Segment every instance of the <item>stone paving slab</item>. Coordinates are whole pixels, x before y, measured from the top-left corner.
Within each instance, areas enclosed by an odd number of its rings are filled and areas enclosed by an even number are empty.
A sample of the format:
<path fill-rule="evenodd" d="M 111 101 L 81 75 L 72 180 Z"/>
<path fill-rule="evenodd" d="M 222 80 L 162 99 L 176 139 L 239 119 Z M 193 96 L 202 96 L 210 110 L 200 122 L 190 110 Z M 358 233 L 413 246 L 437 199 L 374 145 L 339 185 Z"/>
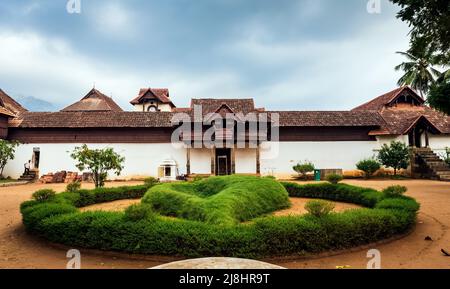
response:
<path fill-rule="evenodd" d="M 285 269 L 285 268 L 271 264 L 253 260 L 233 258 L 203 258 L 199 259 L 193 259 L 175 262 L 158 266 L 151 269 L 237 269 L 277 269 Z"/>

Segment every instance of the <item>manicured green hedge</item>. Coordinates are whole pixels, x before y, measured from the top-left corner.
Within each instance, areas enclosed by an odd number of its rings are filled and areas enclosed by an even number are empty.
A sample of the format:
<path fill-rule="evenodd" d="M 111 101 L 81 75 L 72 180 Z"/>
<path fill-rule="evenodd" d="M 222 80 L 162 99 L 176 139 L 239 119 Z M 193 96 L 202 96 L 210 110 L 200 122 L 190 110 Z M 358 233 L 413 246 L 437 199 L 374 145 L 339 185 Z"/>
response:
<path fill-rule="evenodd" d="M 352 202 L 369 207 L 339 213 L 335 213 L 319 218 L 311 216 L 273 217 L 261 217 L 245 224 L 227 225 L 215 225 L 203 222 L 180 219 L 172 219 L 158 215 L 131 221 L 124 213 L 112 212 L 92 212 L 80 213 L 74 205 L 82 203 L 78 197 L 64 193 L 45 203 L 27 202 L 21 207 L 24 223 L 28 230 L 51 241 L 72 246 L 146 254 L 187 256 L 185 257 L 223 256 L 253 258 L 296 254 L 315 253 L 331 250 L 344 249 L 377 241 L 408 232 L 414 226 L 419 205 L 410 197 L 388 198 L 381 193 L 373 190 L 354 187 L 346 185 L 330 185 L 326 184 L 301 186 L 292 184 L 283 184 L 292 196 L 316 198 Z M 111 198 L 99 192 L 91 192 L 95 197 L 84 199 L 88 203 L 101 199 L 108 200 Z M 201 191 L 210 197 L 217 188 L 213 187 Z M 134 192 L 134 189 L 127 189 L 122 191 Z M 117 197 L 124 195 L 116 192 Z"/>
<path fill-rule="evenodd" d="M 154 210 L 163 215 L 177 217 L 190 220 L 206 222 L 210 224 L 215 224 L 232 225 L 253 219 L 262 215 L 286 208 L 290 206 L 289 196 L 285 188 L 279 183 L 272 179 L 247 176 L 226 176 L 224 177 L 213 177 L 190 183 L 169 183 L 153 187 L 144 197 L 142 202 L 151 205 Z"/>
<path fill-rule="evenodd" d="M 372 208 L 383 198 L 383 194 L 373 189 L 352 186 L 345 184 L 341 184 L 335 185 L 328 183 L 301 185 L 293 183 L 283 183 L 288 192 L 291 197 L 297 197 L 319 199 L 325 199 L 340 202 L 345 202 L 357 204 L 367 207 Z"/>

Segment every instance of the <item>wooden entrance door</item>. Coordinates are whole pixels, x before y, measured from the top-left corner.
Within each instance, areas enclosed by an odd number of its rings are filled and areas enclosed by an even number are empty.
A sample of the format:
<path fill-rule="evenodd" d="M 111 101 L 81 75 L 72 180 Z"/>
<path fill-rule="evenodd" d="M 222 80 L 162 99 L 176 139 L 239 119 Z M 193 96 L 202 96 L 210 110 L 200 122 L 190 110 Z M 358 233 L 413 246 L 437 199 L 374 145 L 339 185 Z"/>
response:
<path fill-rule="evenodd" d="M 225 175 L 231 175 L 231 149 L 216 149 L 216 175 L 222 176 Z"/>

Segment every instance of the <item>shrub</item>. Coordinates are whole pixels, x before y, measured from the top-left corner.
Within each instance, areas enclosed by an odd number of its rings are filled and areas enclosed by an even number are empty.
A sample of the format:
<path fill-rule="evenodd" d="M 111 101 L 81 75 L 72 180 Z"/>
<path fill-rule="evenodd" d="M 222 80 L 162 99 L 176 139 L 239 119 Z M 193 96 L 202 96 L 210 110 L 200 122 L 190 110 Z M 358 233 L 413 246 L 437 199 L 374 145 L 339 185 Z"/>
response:
<path fill-rule="evenodd" d="M 164 184 L 151 188 L 141 202 L 151 205 L 153 210 L 163 215 L 177 217 L 214 224 L 232 225 L 242 221 L 246 221 L 283 208 L 289 207 L 290 203 L 287 192 L 281 184 L 269 178 L 264 178 L 245 176 L 228 176 L 224 177 L 213 177 L 192 183 L 170 183 Z"/>
<path fill-rule="evenodd" d="M 38 201 L 39 202 L 44 202 L 50 200 L 50 199 L 55 197 L 56 193 L 54 190 L 48 189 L 44 189 L 42 190 L 36 191 L 32 196 L 34 200 Z"/>
<path fill-rule="evenodd" d="M 384 194 L 386 198 L 395 198 L 403 196 L 407 191 L 408 189 L 406 188 L 408 187 L 396 185 L 398 186 L 391 186 L 383 190 L 383 194 Z"/>
<path fill-rule="evenodd" d="M 63 193 L 45 202 L 29 201 L 21 205 L 23 221 L 28 230 L 50 241 L 76 247 L 118 251 L 130 253 L 192 257 L 219 256 L 245 258 L 251 259 L 295 254 L 316 253 L 333 250 L 340 250 L 367 244 L 408 232 L 415 224 L 418 205 L 412 198 L 404 197 L 393 199 L 386 199 L 381 192 L 370 189 L 356 187 L 343 184 L 333 185 L 326 183 L 302 186 L 285 182 L 284 186 L 292 196 L 329 199 L 358 203 L 375 209 L 359 209 L 323 216 L 319 218 L 308 216 L 272 217 L 261 217 L 245 224 L 225 225 L 179 219 L 175 220 L 155 215 L 146 219 L 139 213 L 134 222 L 126 218 L 127 214 L 116 212 L 80 212 L 72 205 L 79 201 L 79 193 Z M 119 188 L 117 193 L 93 190 L 84 192 L 91 197 L 90 202 L 123 197 L 130 192 L 140 192 L 143 186 Z M 190 193 L 196 193 L 192 186 L 179 186 L 176 191 L 184 190 Z M 234 209 L 246 210 L 247 202 L 240 209 L 238 201 Z M 162 184 L 152 189 L 160 188 L 173 189 Z M 240 186 L 248 181 L 241 179 L 237 181 Z M 222 204 L 218 202 L 219 210 Z M 225 206 L 231 204 L 226 201 Z M 256 213 L 255 208 L 250 209 Z M 141 208 L 135 210 L 141 212 Z"/>
<path fill-rule="evenodd" d="M 136 222 L 137 221 L 143 220 L 154 216 L 154 214 L 151 208 L 151 206 L 144 204 L 137 204 L 129 207 L 125 210 L 125 216 L 126 220 L 132 221 Z"/>
<path fill-rule="evenodd" d="M 307 161 L 303 163 L 299 163 L 293 167 L 293 170 L 303 177 L 303 179 L 307 180 L 307 173 L 312 172 L 315 170 L 315 166 L 311 162 L 307 162 Z"/>
<path fill-rule="evenodd" d="M 357 187 L 344 184 L 333 185 L 328 183 L 301 185 L 293 183 L 283 183 L 288 192 L 291 197 L 305 198 L 324 199 L 340 202 L 345 202 L 358 204 L 366 207 L 373 208 L 384 196 L 381 192 L 368 188 Z"/>
<path fill-rule="evenodd" d="M 158 184 L 159 182 L 159 180 L 153 177 L 149 177 L 145 179 L 144 180 L 144 184 L 149 187 L 152 187 Z"/>
<path fill-rule="evenodd" d="M 81 188 L 81 182 L 77 181 L 70 183 L 66 186 L 66 191 L 69 192 L 73 193 L 79 191 Z"/>
<path fill-rule="evenodd" d="M 326 178 L 329 183 L 336 185 L 342 181 L 343 180 L 343 176 L 341 175 L 335 174 L 331 174 L 326 177 Z"/>
<path fill-rule="evenodd" d="M 381 164 L 376 160 L 372 159 L 366 159 L 357 163 L 357 169 L 363 171 L 365 174 L 365 178 L 368 179 L 376 172 L 381 168 Z"/>
<path fill-rule="evenodd" d="M 305 206 L 305 208 L 310 215 L 317 217 L 322 217 L 327 215 L 332 212 L 335 208 L 335 204 L 326 201 L 320 200 L 312 200 L 314 201 L 309 201 Z"/>
<path fill-rule="evenodd" d="M 410 198 L 404 197 L 402 198 L 391 198 L 385 199 L 379 202 L 376 206 L 376 208 L 383 209 L 384 209 L 406 210 L 415 213 L 420 210 L 420 206 L 414 199 Z"/>

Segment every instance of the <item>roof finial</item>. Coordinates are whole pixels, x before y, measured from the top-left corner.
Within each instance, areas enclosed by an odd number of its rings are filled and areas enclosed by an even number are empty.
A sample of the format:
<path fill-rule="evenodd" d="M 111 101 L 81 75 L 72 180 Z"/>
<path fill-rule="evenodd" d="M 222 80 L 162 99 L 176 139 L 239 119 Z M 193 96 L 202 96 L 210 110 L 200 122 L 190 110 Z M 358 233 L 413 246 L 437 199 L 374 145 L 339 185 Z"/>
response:
<path fill-rule="evenodd" d="M 96 89 L 96 82 L 94 80 L 93 85 L 93 89 Z"/>

